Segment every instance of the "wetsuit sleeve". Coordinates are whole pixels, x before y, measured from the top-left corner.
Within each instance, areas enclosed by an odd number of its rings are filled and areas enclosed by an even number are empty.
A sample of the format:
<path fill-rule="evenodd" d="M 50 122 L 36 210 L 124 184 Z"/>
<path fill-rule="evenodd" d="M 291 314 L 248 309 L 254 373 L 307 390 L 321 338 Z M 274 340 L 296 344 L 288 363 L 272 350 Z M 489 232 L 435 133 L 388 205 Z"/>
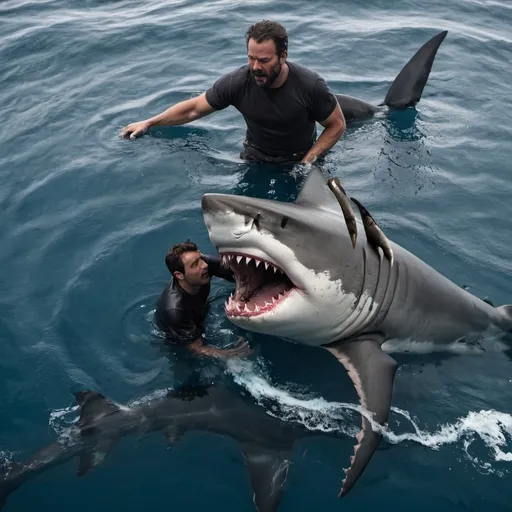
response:
<path fill-rule="evenodd" d="M 229 73 L 219 78 L 206 92 L 206 99 L 214 110 L 221 110 L 235 103 L 236 95 L 236 88 L 234 84 L 235 81 L 232 73 Z"/>
<path fill-rule="evenodd" d="M 203 255 L 202 258 L 208 265 L 208 269 L 210 276 L 215 276 L 226 280 L 231 282 L 235 282 L 234 276 L 232 270 L 228 268 L 223 267 L 221 264 L 220 258 L 213 256 L 207 255 Z"/>
<path fill-rule="evenodd" d="M 158 326 L 165 332 L 170 341 L 180 345 L 187 345 L 198 339 L 203 333 L 203 329 L 194 322 L 190 314 L 188 314 L 184 309 L 178 308 L 167 308 L 157 312 Z"/>
<path fill-rule="evenodd" d="M 311 108 L 314 119 L 318 122 L 323 122 L 329 117 L 336 107 L 337 101 L 336 97 L 330 91 L 324 79 L 319 76 L 315 83 L 311 100 Z"/>

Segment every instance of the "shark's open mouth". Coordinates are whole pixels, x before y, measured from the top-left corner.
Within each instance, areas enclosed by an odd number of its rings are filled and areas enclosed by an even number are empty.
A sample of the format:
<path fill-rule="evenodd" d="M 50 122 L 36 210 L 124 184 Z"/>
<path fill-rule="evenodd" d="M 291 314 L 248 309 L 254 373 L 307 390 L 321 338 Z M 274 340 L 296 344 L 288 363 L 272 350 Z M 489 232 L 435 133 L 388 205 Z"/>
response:
<path fill-rule="evenodd" d="M 286 274 L 274 264 L 259 258 L 239 253 L 221 253 L 221 259 L 223 266 L 230 267 L 234 274 L 236 282 L 235 292 L 227 301 L 225 305 L 226 314 L 230 317 L 251 317 L 263 314 L 272 310 L 285 299 L 295 287 Z"/>

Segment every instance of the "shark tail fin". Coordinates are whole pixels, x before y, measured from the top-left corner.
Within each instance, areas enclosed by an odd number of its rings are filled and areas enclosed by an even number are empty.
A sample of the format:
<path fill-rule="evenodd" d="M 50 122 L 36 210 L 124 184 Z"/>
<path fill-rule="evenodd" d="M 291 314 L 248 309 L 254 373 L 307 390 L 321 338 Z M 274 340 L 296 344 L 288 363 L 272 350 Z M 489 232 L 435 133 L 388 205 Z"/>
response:
<path fill-rule="evenodd" d="M 0 472 L 0 510 L 2 510 L 6 503 L 8 495 L 9 495 L 11 491 L 11 487 L 9 483 L 9 482 L 6 481 L 5 475 L 1 474 L 4 472 Z"/>
<path fill-rule="evenodd" d="M 496 309 L 500 315 L 501 323 L 500 327 L 505 331 L 512 332 L 512 304 L 507 305 L 500 306 L 496 308 Z"/>
<path fill-rule="evenodd" d="M 83 476 L 92 468 L 100 464 L 106 457 L 111 450 L 117 439 L 107 436 L 102 436 L 98 429 L 96 420 L 102 417 L 117 413 L 118 414 L 125 412 L 118 406 L 99 393 L 91 391 L 78 391 L 74 395 L 80 407 L 80 416 L 77 423 L 83 440 L 95 437 L 95 442 L 90 443 L 92 448 L 80 454 L 79 465 L 77 472 L 77 476 Z"/>
<path fill-rule="evenodd" d="M 2 510 L 6 503 L 8 497 L 11 492 L 15 491 L 18 486 L 21 485 L 20 479 L 15 476 L 22 464 L 16 463 L 10 463 L 7 465 L 0 465 L 0 511 Z"/>
<path fill-rule="evenodd" d="M 402 69 L 393 82 L 384 100 L 383 104 L 395 108 L 404 108 L 414 105 L 419 102 L 424 88 L 427 81 L 437 52 L 448 32 L 446 30 L 441 32 L 432 38 L 423 45 Z"/>
<path fill-rule="evenodd" d="M 11 491 L 9 484 L 5 482 L 0 482 L 0 510 L 2 510 L 6 503 L 7 498 Z"/>

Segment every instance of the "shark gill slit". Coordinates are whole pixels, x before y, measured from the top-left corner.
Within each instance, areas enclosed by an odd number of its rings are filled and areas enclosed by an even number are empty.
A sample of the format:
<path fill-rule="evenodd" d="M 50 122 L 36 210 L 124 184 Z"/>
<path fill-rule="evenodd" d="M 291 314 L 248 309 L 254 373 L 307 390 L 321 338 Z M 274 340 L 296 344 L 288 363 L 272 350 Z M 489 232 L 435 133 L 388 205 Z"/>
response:
<path fill-rule="evenodd" d="M 378 272 L 377 279 L 375 283 L 373 291 L 370 295 L 372 297 L 372 301 L 367 319 L 367 327 L 371 325 L 378 313 L 381 307 L 381 301 L 378 296 L 379 285 L 381 281 L 381 277 L 383 270 L 384 266 L 383 264 L 385 259 L 377 249 L 376 253 L 378 258 Z M 388 276 L 389 279 L 389 273 Z"/>
<path fill-rule="evenodd" d="M 395 295 L 399 280 L 401 268 L 400 264 L 395 258 L 395 260 L 392 266 L 387 259 L 384 260 L 388 262 L 388 276 L 385 289 L 383 294 L 381 303 L 379 307 L 379 316 L 376 315 L 375 321 L 372 326 L 372 330 L 376 330 L 378 327 L 387 316 L 393 302 L 393 298 Z M 394 281 L 391 293 L 388 293 L 392 279 Z M 393 271 L 395 271 L 395 275 L 393 277 Z"/>
<path fill-rule="evenodd" d="M 342 322 L 342 330 L 339 337 L 346 337 L 351 335 L 351 330 L 357 330 L 357 326 L 355 324 L 355 319 L 356 321 L 360 314 L 357 311 L 362 302 L 366 283 L 367 263 L 367 256 L 365 247 L 363 247 L 363 277 L 361 286 L 357 300 L 352 310 L 348 315 Z M 350 326 L 347 328 L 346 326 Z"/>
<path fill-rule="evenodd" d="M 372 331 L 381 322 L 378 321 L 379 313 L 382 311 L 384 302 L 385 302 L 390 281 L 392 268 L 385 256 L 377 248 L 376 253 L 379 259 L 378 274 L 377 280 L 373 296 L 374 298 L 375 310 L 368 322 L 368 326 Z M 379 284 L 382 284 L 383 279 L 387 279 L 381 294 L 379 294 Z M 383 276 L 383 274 L 386 270 L 385 262 L 388 262 L 387 271 L 387 276 Z"/>

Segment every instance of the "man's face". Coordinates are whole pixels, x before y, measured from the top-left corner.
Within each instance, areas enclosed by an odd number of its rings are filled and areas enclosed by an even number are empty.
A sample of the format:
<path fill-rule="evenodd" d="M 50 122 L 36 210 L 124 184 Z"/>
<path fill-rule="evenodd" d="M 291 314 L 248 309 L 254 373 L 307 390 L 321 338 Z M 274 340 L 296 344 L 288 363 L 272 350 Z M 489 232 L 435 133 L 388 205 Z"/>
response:
<path fill-rule="evenodd" d="M 202 254 L 198 251 L 187 251 L 180 256 L 184 266 L 183 280 L 187 282 L 191 286 L 203 285 L 210 282 L 211 277 L 208 273 L 208 264 L 201 258 Z"/>
<path fill-rule="evenodd" d="M 259 87 L 271 87 L 277 77 L 281 71 L 282 65 L 285 61 L 286 57 L 286 53 L 280 58 L 278 57 L 276 47 L 273 40 L 266 40 L 260 43 L 251 38 L 248 43 L 248 60 L 251 71 L 256 83 Z"/>

